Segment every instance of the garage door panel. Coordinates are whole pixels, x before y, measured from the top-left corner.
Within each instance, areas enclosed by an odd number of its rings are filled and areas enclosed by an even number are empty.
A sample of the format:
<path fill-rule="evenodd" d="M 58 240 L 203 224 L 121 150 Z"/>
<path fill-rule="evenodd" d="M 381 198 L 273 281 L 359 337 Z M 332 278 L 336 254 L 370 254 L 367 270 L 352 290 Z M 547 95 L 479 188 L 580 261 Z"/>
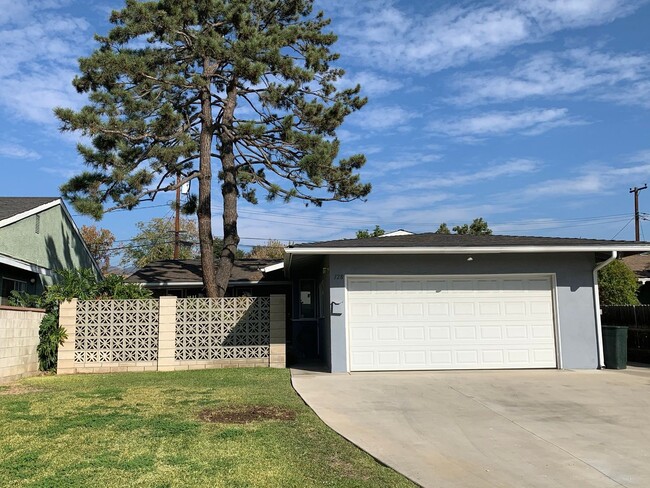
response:
<path fill-rule="evenodd" d="M 401 291 L 419 292 L 423 291 L 425 285 L 422 280 L 416 279 L 418 280 L 401 280 Z"/>
<path fill-rule="evenodd" d="M 362 279 L 348 278 L 348 323 L 350 344 L 350 370 L 451 369 L 556 367 L 554 318 L 550 277 L 520 277 L 445 278 L 425 277 Z"/>
<path fill-rule="evenodd" d="M 377 341 L 396 341 L 400 339 L 400 329 L 397 327 L 384 327 L 380 328 L 377 328 Z"/>
<path fill-rule="evenodd" d="M 540 315 L 545 317 L 552 314 L 552 304 L 547 300 L 545 301 L 530 301 L 530 306 L 529 311 L 530 315 Z"/>
<path fill-rule="evenodd" d="M 475 308 L 473 302 L 455 302 L 453 305 L 453 311 L 454 315 L 459 316 L 475 315 Z"/>
<path fill-rule="evenodd" d="M 407 351 L 403 352 L 403 361 L 405 365 L 418 366 L 426 366 L 426 360 L 427 352 L 424 348 L 419 350 L 415 350 Z"/>
<path fill-rule="evenodd" d="M 525 316 L 527 307 L 526 306 L 526 302 L 522 301 L 509 301 L 505 303 L 504 310 L 506 316 L 510 315 L 511 316 L 515 315 L 520 316 Z"/>
<path fill-rule="evenodd" d="M 478 302 L 478 311 L 479 315 L 484 316 L 492 316 L 499 317 L 502 313 L 502 306 L 501 302 Z"/>
<path fill-rule="evenodd" d="M 451 326 L 442 325 L 433 327 L 431 326 L 427 328 L 428 332 L 428 338 L 433 341 L 444 339 L 451 339 Z"/>
<path fill-rule="evenodd" d="M 378 317 L 389 317 L 393 318 L 399 316 L 399 307 L 397 303 L 377 303 L 376 306 L 376 313 Z"/>
<path fill-rule="evenodd" d="M 493 350 L 483 350 L 481 354 L 482 363 L 485 365 L 491 365 L 498 366 L 504 363 L 504 351 L 499 349 Z"/>
<path fill-rule="evenodd" d="M 507 351 L 507 362 L 514 365 L 518 364 L 522 364 L 527 365 L 530 363 L 530 358 L 529 351 L 525 349 L 513 349 Z"/>
<path fill-rule="evenodd" d="M 491 326 L 480 326 L 479 329 L 480 339 L 497 339 L 501 340 L 503 338 L 502 329 L 499 325 L 493 325 Z"/>
<path fill-rule="evenodd" d="M 459 326 L 455 326 L 453 330 L 454 330 L 454 338 L 457 340 L 476 339 L 476 327 Z"/>
<path fill-rule="evenodd" d="M 430 291 L 440 292 L 446 290 L 448 287 L 447 280 L 430 280 L 426 279 L 428 280 L 423 280 L 423 290 Z"/>
<path fill-rule="evenodd" d="M 379 365 L 387 368 L 399 367 L 402 362 L 400 360 L 400 352 L 398 351 L 383 350 L 377 352 L 377 359 Z"/>
<path fill-rule="evenodd" d="M 428 302 L 427 305 L 427 311 L 429 316 L 449 316 L 449 304 L 445 302 Z"/>
<path fill-rule="evenodd" d="M 372 303 L 355 302 L 350 305 L 350 314 L 356 318 L 367 317 L 373 317 Z"/>
<path fill-rule="evenodd" d="M 474 350 L 455 350 L 455 361 L 458 366 L 467 367 L 478 368 L 479 364 L 478 355 L 478 351 Z"/>
<path fill-rule="evenodd" d="M 424 325 L 420 327 L 402 327 L 403 337 L 404 340 L 425 340 L 426 336 L 425 329 Z"/>

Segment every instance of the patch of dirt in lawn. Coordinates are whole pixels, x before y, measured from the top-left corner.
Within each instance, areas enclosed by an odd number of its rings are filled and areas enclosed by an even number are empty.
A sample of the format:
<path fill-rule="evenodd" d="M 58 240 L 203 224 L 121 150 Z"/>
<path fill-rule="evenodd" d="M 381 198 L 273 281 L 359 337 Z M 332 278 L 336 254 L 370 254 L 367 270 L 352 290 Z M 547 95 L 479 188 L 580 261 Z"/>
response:
<path fill-rule="evenodd" d="M 344 460 L 337 456 L 330 457 L 329 463 L 332 468 L 339 472 L 344 476 L 351 478 L 360 479 L 366 482 L 369 478 L 369 476 L 360 474 L 358 466 L 346 460 Z"/>
<path fill-rule="evenodd" d="M 16 395 L 32 393 L 43 391 L 42 389 L 27 386 L 17 385 L 18 384 L 12 385 L 11 384 L 6 386 L 0 385 L 0 395 Z"/>
<path fill-rule="evenodd" d="M 210 423 L 221 423 L 244 424 L 259 421 L 269 420 L 290 421 L 295 420 L 296 416 L 296 412 L 292 410 L 280 407 L 258 406 L 244 406 L 217 408 L 207 408 L 200 411 L 198 415 L 199 420 Z"/>

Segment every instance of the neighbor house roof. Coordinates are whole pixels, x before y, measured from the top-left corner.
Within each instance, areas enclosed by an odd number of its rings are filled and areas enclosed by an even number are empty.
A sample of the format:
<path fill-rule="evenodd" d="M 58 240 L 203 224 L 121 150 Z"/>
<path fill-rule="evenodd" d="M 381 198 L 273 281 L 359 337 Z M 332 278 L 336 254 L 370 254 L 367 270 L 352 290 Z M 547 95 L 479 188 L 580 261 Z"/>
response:
<path fill-rule="evenodd" d="M 47 207 L 56 205 L 60 197 L 0 197 L 0 227 L 11 221 L 16 221 L 43 210 Z"/>
<path fill-rule="evenodd" d="M 144 267 L 137 270 L 127 278 L 127 282 L 143 283 L 149 286 L 179 286 L 202 285 L 202 271 L 200 259 L 190 259 L 188 260 L 162 260 L 153 262 Z M 279 260 L 259 259 L 237 259 L 234 264 L 229 283 L 260 283 L 283 280 L 283 273 L 278 269 L 279 273 L 273 273 L 274 269 L 265 274 L 264 269 L 279 263 Z"/>
<path fill-rule="evenodd" d="M 89 249 L 73 219 L 60 197 L 0 197 L 0 228 L 5 227 L 29 217 L 38 214 L 54 207 L 59 206 L 72 227 L 89 258 L 98 275 L 102 276 L 101 270 L 95 259 Z M 7 256 L 3 255 L 3 261 L 11 266 L 36 272 L 47 275 L 51 274 L 51 269 L 29 263 L 24 264 L 22 261 L 12 256 Z"/>
<path fill-rule="evenodd" d="M 397 236 L 408 235 L 412 235 L 415 233 L 402 229 L 397 229 L 397 230 L 385 233 L 377 237 L 381 237 L 383 238 Z"/>
<path fill-rule="evenodd" d="M 644 253 L 630 256 L 623 258 L 623 260 L 637 276 L 639 280 L 644 282 L 650 280 L 650 254 Z"/>
<path fill-rule="evenodd" d="M 441 253 L 482 252 L 486 253 L 509 252 L 570 252 L 589 251 L 596 252 L 617 250 L 618 251 L 639 252 L 650 251 L 650 243 L 642 242 L 620 241 L 574 238 L 541 237 L 494 235 L 468 235 L 424 233 L 418 234 L 358 239 L 346 239 L 295 245 L 285 250 L 290 254 L 309 254 L 386 253 Z"/>

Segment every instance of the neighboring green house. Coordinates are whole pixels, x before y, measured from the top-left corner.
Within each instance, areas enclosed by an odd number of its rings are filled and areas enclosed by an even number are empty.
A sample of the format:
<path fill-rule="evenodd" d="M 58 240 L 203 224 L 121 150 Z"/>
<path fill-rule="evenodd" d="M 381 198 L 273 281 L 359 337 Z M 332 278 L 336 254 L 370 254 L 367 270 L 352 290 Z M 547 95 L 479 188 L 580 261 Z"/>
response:
<path fill-rule="evenodd" d="M 26 291 L 35 294 L 40 293 L 44 287 L 56 281 L 56 270 L 76 268 L 92 268 L 99 278 L 102 272 L 89 252 L 71 216 L 60 198 L 54 197 L 0 197 L 0 304 L 7 304 L 7 298 L 12 290 Z"/>

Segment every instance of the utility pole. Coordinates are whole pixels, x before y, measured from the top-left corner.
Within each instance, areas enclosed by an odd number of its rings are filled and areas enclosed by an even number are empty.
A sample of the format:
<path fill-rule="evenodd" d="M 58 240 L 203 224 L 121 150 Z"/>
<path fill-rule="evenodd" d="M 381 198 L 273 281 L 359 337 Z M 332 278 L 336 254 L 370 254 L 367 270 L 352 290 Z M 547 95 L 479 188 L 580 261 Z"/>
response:
<path fill-rule="evenodd" d="M 648 188 L 647 183 L 642 187 L 638 187 L 630 188 L 630 193 L 634 193 L 635 207 L 635 241 L 638 242 L 640 241 L 640 219 L 639 206 L 638 193 L 643 190 Z"/>
<path fill-rule="evenodd" d="M 180 211 L 181 189 L 179 184 L 180 180 L 180 174 L 177 174 L 177 187 L 176 191 L 175 214 L 175 220 L 174 243 L 174 250 L 173 259 L 179 259 L 180 251 Z"/>

